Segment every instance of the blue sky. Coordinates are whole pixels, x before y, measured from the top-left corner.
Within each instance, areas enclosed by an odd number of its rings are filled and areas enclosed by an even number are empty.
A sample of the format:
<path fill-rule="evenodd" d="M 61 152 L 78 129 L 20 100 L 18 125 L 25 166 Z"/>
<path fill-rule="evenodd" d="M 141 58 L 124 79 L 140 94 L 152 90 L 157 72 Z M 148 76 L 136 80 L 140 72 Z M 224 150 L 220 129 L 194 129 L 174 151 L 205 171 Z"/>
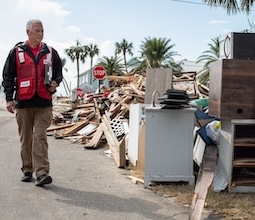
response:
<path fill-rule="evenodd" d="M 118 0 L 28 0 L 7 0 L 0 8 L 0 68 L 2 72 L 4 63 L 9 51 L 17 42 L 27 40 L 25 28 L 26 22 L 30 19 L 37 18 L 43 21 L 45 32 L 44 41 L 58 50 L 60 56 L 67 59 L 66 67 L 69 71 L 64 73 L 66 80 L 70 83 L 73 89 L 76 85 L 76 65 L 64 54 L 64 49 L 74 45 L 77 39 L 83 44 L 96 43 L 100 49 L 100 56 L 110 56 L 114 55 L 114 46 L 115 42 L 119 42 L 124 38 L 133 44 L 134 48 L 133 52 L 135 56 L 139 56 L 139 52 L 141 43 L 146 37 L 159 37 L 171 39 L 171 44 L 175 44 L 173 49 L 181 56 L 175 57 L 175 60 L 187 59 L 194 61 L 201 55 L 203 51 L 209 49 L 208 45 L 213 37 L 222 36 L 230 32 L 239 32 L 250 27 L 248 21 L 249 20 L 255 23 L 255 11 L 252 10 L 250 14 L 240 13 L 233 15 L 228 15 L 224 9 L 220 8 L 212 8 L 206 5 L 200 0 L 191 0 L 187 1 L 177 0 Z M 80 70 L 83 72 L 89 68 L 89 59 L 85 64 L 81 64 Z M 61 86 L 58 93 L 65 95 L 64 90 Z"/>

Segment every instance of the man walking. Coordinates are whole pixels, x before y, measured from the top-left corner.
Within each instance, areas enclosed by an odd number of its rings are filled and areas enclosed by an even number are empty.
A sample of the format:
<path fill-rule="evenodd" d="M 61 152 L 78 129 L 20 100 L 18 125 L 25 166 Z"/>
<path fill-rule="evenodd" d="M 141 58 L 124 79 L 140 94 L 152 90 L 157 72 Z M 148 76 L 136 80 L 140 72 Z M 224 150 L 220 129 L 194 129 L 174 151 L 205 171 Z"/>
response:
<path fill-rule="evenodd" d="M 18 132 L 20 137 L 22 166 L 21 169 L 24 175 L 22 176 L 21 181 L 26 182 L 32 181 L 34 172 L 36 177 L 35 186 L 41 186 L 52 183 L 52 179 L 49 175 L 50 165 L 48 155 L 47 128 L 50 126 L 52 119 L 52 95 L 56 90 L 62 80 L 62 65 L 61 60 L 56 50 L 48 46 L 42 42 L 44 31 L 42 22 L 39 20 L 29 20 L 26 25 L 26 31 L 28 38 L 25 42 L 18 43 L 10 52 L 6 60 L 3 71 L 3 85 L 6 98 L 6 106 L 8 111 L 15 114 L 18 126 Z"/>

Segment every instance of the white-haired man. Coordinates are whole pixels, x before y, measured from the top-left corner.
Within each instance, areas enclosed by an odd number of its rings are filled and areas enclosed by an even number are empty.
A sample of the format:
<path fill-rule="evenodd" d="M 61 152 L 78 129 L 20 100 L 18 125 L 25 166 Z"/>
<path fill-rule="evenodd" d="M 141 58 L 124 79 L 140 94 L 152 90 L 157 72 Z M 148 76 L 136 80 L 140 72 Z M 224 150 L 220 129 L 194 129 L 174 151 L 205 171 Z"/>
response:
<path fill-rule="evenodd" d="M 10 113 L 15 113 L 21 145 L 21 155 L 22 165 L 21 169 L 24 174 L 20 180 L 24 182 L 29 182 L 33 180 L 33 172 L 36 178 L 35 185 L 40 186 L 51 183 L 53 179 L 49 175 L 50 165 L 48 155 L 47 128 L 50 126 L 52 119 L 52 95 L 56 90 L 62 80 L 62 63 L 57 51 L 51 47 L 42 42 L 44 34 L 43 24 L 40 20 L 34 19 L 28 21 L 26 25 L 27 40 L 16 45 L 10 52 L 6 60 L 3 71 L 3 81 L 2 83 L 6 97 L 7 109 Z"/>

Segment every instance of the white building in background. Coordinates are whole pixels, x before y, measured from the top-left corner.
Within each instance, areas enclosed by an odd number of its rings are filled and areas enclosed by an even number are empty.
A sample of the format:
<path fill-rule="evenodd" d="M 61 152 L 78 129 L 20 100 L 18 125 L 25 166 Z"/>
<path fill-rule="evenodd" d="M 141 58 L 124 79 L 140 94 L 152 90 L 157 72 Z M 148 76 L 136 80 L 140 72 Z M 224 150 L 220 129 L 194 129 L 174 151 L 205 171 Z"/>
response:
<path fill-rule="evenodd" d="M 91 86 L 89 83 L 91 74 L 91 69 L 89 69 L 79 75 L 79 82 L 80 86 L 79 86 L 84 92 L 85 93 L 93 93 L 97 91 L 98 90 L 99 82 L 99 81 L 92 76 L 92 82 Z M 109 86 L 109 84 L 108 80 L 100 80 L 100 84 L 103 84 L 105 86 Z M 76 96 L 75 93 L 77 88 L 73 88 L 75 89 L 72 89 L 72 100 L 74 100 Z"/>
<path fill-rule="evenodd" d="M 182 63 L 183 72 L 198 72 L 202 70 L 205 64 L 205 62 L 202 62 L 196 63 L 196 61 L 183 60 Z"/>

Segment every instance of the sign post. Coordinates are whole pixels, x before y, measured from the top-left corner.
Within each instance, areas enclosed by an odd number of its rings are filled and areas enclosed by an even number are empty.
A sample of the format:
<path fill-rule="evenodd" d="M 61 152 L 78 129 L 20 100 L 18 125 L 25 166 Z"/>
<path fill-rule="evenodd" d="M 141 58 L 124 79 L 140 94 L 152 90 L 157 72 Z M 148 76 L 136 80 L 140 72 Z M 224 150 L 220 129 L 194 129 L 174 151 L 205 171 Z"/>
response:
<path fill-rule="evenodd" d="M 104 79 L 106 75 L 106 71 L 104 67 L 102 66 L 95 66 L 93 70 L 93 74 L 94 78 L 98 80 L 98 90 L 100 93 L 100 80 Z"/>

